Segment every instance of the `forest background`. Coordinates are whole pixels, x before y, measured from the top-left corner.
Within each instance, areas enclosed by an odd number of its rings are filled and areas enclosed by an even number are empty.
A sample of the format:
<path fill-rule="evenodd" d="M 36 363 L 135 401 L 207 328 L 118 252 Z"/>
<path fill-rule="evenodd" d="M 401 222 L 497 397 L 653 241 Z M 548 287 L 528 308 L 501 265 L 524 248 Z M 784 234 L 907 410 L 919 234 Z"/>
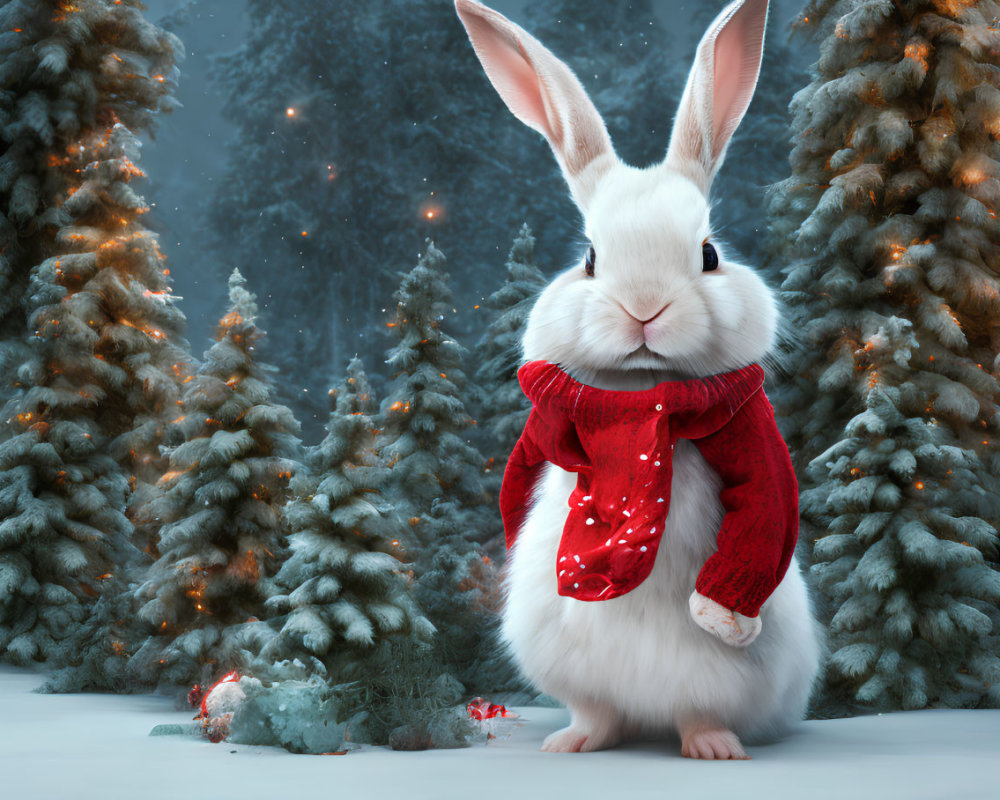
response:
<path fill-rule="evenodd" d="M 4 307 L 6 426 L 0 449 L 0 658 L 59 667 L 52 689 L 182 687 L 239 665 L 252 698 L 233 735 L 304 750 L 333 749 L 347 739 L 443 746 L 466 735 L 452 706 L 475 691 L 543 702 L 521 683 L 494 641 L 504 549 L 495 500 L 500 472 L 526 413 L 514 377 L 519 329 L 540 285 L 583 255 L 578 216 L 545 142 L 511 118 L 486 81 L 449 1 L 391 0 L 353 4 L 295 0 L 150 1 L 143 22 L 135 2 L 46 3 L 53 25 L 79 25 L 65 52 L 92 34 L 101 47 L 112 37 L 150 71 L 135 97 L 120 89 L 123 59 L 94 45 L 94 65 L 15 38 L 44 28 L 37 6 L 9 0 L 8 65 L 42 61 L 34 77 L 8 84 L 7 130 L 40 129 L 29 82 L 48 71 L 109 76 L 115 88 L 96 100 L 104 138 L 83 118 L 80 143 L 31 162 L 12 140 L 3 207 L 21 239 L 7 257 L 15 288 Z M 1000 10 L 995 2 L 773 2 L 760 84 L 714 187 L 713 223 L 729 257 L 757 267 L 787 308 L 785 335 L 769 368 L 769 388 L 802 485 L 802 558 L 832 647 L 813 715 L 840 715 L 863 709 L 998 705 L 1000 698 L 997 452 L 1000 339 L 996 207 L 1000 199 Z M 605 117 L 620 156 L 638 166 L 661 159 L 696 41 L 719 9 L 715 4 L 635 0 L 618 3 L 495 3 L 573 65 Z M 282 727 L 288 707 L 325 709 L 325 734 Z M 16 172 L 30 162 L 55 190 L 52 210 L 25 211 L 38 184 Z M 101 345 L 78 322 L 100 305 Z M 120 291 L 94 264 L 138 278 Z M 104 240 L 111 209 L 131 236 Z M 38 246 L 40 230 L 69 254 Z"/>

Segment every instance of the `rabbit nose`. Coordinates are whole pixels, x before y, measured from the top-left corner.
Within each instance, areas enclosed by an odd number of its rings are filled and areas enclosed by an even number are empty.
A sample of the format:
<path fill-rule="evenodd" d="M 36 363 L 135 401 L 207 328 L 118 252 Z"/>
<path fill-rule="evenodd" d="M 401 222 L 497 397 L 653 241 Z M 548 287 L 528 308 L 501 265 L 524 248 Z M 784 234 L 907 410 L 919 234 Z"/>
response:
<path fill-rule="evenodd" d="M 653 321 L 661 315 L 665 311 L 666 311 L 670 304 L 668 303 L 662 307 L 654 314 L 650 317 L 646 319 L 638 319 L 641 325 L 645 326 L 647 324 Z"/>

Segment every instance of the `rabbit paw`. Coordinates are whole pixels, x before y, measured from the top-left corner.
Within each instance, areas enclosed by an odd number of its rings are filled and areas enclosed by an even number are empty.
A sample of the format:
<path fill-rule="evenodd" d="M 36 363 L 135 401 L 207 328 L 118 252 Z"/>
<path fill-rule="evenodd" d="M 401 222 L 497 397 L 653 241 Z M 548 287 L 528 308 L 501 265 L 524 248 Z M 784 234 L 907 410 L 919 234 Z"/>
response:
<path fill-rule="evenodd" d="M 726 608 L 715 601 L 694 591 L 689 598 L 690 613 L 695 622 L 706 631 L 716 636 L 726 644 L 736 647 L 746 647 L 754 641 L 762 629 L 761 616 L 749 617 Z"/>
<path fill-rule="evenodd" d="M 547 736 L 540 750 L 548 752 L 586 752 L 603 749 L 614 746 L 619 738 L 610 731 L 603 732 L 584 729 L 570 725 Z"/>
<path fill-rule="evenodd" d="M 706 727 L 701 726 L 682 731 L 682 756 L 688 758 L 711 760 L 746 760 L 750 758 L 745 751 L 736 735 L 727 729 L 719 727 Z"/>

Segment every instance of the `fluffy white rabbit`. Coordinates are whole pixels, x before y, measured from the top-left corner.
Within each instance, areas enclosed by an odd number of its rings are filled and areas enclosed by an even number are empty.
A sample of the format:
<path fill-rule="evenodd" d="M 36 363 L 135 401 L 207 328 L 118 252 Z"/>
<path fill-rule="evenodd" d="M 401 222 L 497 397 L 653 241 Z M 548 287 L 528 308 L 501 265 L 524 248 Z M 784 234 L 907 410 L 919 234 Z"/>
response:
<path fill-rule="evenodd" d="M 602 119 L 573 72 L 527 32 L 498 13 L 472 0 L 456 0 L 457 11 L 491 82 L 514 115 L 548 139 L 583 216 L 591 247 L 584 262 L 561 273 L 541 294 L 531 314 L 523 342 L 525 360 L 553 361 L 577 381 L 605 390 L 646 390 L 664 381 L 698 378 L 744 367 L 762 359 L 772 346 L 777 316 L 775 299 L 763 281 L 749 268 L 728 260 L 711 238 L 708 195 L 730 139 L 749 104 L 758 79 L 768 1 L 735 0 L 718 15 L 701 40 L 676 117 L 666 159 L 643 170 L 624 164 L 616 155 Z M 626 738 L 679 732 L 683 756 L 710 759 L 747 758 L 739 737 L 757 741 L 777 736 L 802 717 L 819 664 L 820 637 L 796 560 L 755 618 L 735 613 L 693 590 L 699 571 L 715 550 L 723 514 L 719 477 L 689 440 L 676 443 L 668 517 L 651 574 L 636 589 L 612 599 L 589 603 L 558 594 L 555 561 L 577 475 L 548 464 L 534 491 L 535 500 L 509 554 L 502 633 L 521 670 L 537 687 L 565 703 L 571 712 L 571 725 L 546 737 L 542 750 L 572 753 L 607 748 Z"/>

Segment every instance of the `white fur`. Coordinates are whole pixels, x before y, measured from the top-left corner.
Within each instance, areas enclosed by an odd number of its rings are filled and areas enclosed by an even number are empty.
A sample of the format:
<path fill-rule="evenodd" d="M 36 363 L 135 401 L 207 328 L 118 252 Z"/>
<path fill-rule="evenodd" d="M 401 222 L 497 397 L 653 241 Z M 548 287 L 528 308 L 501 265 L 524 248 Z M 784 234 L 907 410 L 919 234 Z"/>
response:
<path fill-rule="evenodd" d="M 707 717 L 746 738 L 761 739 L 780 734 L 802 717 L 818 664 L 819 646 L 798 564 L 794 560 L 784 580 L 761 609 L 762 632 L 747 648 L 733 648 L 702 630 L 690 617 L 687 602 L 701 567 L 714 550 L 723 512 L 718 496 L 719 479 L 690 442 L 680 440 L 675 451 L 670 510 L 652 574 L 637 588 L 619 598 L 587 603 L 558 595 L 555 568 L 558 545 L 568 511 L 567 500 L 577 477 L 550 465 L 539 486 L 538 500 L 526 520 L 509 555 L 502 634 L 518 664 L 535 685 L 573 708 L 599 705 L 606 716 L 618 719 L 629 733 L 663 733 L 694 717 Z"/>
<path fill-rule="evenodd" d="M 777 315 L 773 295 L 753 270 L 727 259 L 711 232 L 707 195 L 732 133 L 746 109 L 757 81 L 767 0 L 736 0 L 720 13 L 703 38 L 678 113 L 667 156 L 662 164 L 641 170 L 622 163 L 605 145 L 603 121 L 559 60 L 509 20 L 471 0 L 455 1 L 490 79 L 514 113 L 548 138 L 585 218 L 587 234 L 596 252 L 595 276 L 586 276 L 582 261 L 559 275 L 541 294 L 529 318 L 523 344 L 525 359 L 554 361 L 580 382 L 612 390 L 642 390 L 666 380 L 694 378 L 735 369 L 762 359 L 772 347 Z M 542 749 L 573 752 L 610 746 L 624 736 L 680 730 L 685 755 L 714 758 L 746 757 L 732 732 L 757 740 L 777 735 L 802 716 L 818 668 L 819 635 L 796 561 L 753 622 L 717 607 L 710 634 L 691 618 L 707 607 L 697 599 L 689 606 L 697 575 L 713 551 L 724 512 L 719 496 L 720 480 L 690 441 L 680 440 L 675 450 L 671 503 L 655 565 L 649 577 L 633 591 L 612 600 L 585 602 L 558 595 L 555 561 L 576 476 L 550 465 L 536 488 L 536 500 L 509 555 L 502 633 L 521 670 L 541 689 L 569 705 L 573 722 L 547 739 Z M 702 271 L 702 244 L 708 238 L 715 244 L 720 263 L 716 271 Z M 594 152 L 593 160 L 581 166 L 581 152 Z M 740 632 L 725 629 L 726 620 L 739 623 Z"/>

